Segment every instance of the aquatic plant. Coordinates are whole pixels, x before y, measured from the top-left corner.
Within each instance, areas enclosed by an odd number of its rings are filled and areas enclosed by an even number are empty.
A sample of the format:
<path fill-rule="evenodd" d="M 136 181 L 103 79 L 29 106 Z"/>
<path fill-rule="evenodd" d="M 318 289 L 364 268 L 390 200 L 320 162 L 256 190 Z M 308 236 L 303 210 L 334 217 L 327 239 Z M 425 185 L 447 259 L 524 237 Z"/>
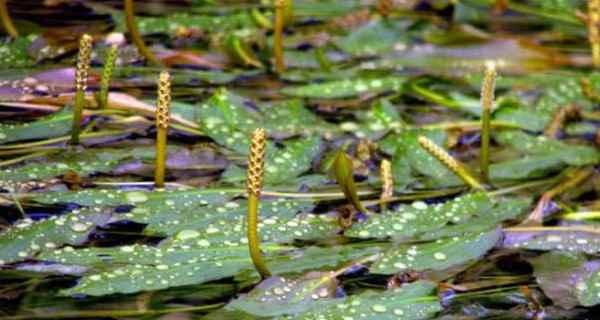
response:
<path fill-rule="evenodd" d="M 110 84 L 116 61 L 118 52 L 118 48 L 117 45 L 112 45 L 108 50 L 105 59 L 102 74 L 100 85 L 100 90 L 97 96 L 100 109 L 101 108 L 106 108 L 108 100 L 108 95 L 110 88 Z"/>
<path fill-rule="evenodd" d="M 455 159 L 443 149 L 437 145 L 431 140 L 424 136 L 418 136 L 418 142 L 421 147 L 434 157 L 447 168 L 459 177 L 466 184 L 470 187 L 477 190 L 485 190 L 484 186 L 476 179 L 473 176 L 466 168 L 463 164 L 459 162 Z"/>
<path fill-rule="evenodd" d="M 167 153 L 167 139 L 170 117 L 171 89 L 171 83 L 170 74 L 164 70 L 159 76 L 157 93 L 156 116 L 155 114 L 156 124 L 156 149 L 155 172 L 154 180 L 156 189 L 164 187 Z"/>
<path fill-rule="evenodd" d="M 250 256 L 255 267 L 262 278 L 268 278 L 271 274 L 262 257 L 260 246 L 260 241 L 258 233 L 258 222 L 260 198 L 262 187 L 265 161 L 266 143 L 266 136 L 264 128 L 257 128 L 252 134 L 248 160 L 247 177 L 247 192 L 248 200 L 247 223 L 247 237 Z"/>
<path fill-rule="evenodd" d="M 81 36 L 79 44 L 79 50 L 76 68 L 75 83 L 75 99 L 73 111 L 73 118 L 71 134 L 71 145 L 78 145 L 80 141 L 80 130 L 82 115 L 86 102 L 86 95 L 88 76 L 90 66 L 92 46 L 92 37 L 86 34 Z"/>

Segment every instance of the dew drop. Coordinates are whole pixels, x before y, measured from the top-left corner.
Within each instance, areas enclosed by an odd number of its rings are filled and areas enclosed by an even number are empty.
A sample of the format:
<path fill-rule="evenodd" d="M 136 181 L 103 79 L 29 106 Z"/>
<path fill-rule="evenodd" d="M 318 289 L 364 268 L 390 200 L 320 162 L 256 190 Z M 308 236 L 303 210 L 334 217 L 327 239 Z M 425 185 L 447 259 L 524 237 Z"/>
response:
<path fill-rule="evenodd" d="M 437 252 L 435 253 L 434 254 L 434 258 L 438 260 L 445 260 L 447 258 L 446 254 L 445 254 L 441 252 Z"/>
<path fill-rule="evenodd" d="M 384 305 L 376 304 L 371 307 L 371 309 L 375 312 L 382 313 L 387 311 L 386 307 Z"/>

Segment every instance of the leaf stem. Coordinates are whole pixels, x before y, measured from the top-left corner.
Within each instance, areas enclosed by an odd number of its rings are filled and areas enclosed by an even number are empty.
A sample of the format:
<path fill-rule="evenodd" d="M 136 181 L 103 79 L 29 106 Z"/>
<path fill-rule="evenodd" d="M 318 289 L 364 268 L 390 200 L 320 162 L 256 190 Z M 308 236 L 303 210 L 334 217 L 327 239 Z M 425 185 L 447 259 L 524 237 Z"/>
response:
<path fill-rule="evenodd" d="M 8 11 L 7 4 L 7 0 L 0 0 L 0 19 L 5 30 L 9 36 L 13 38 L 17 38 L 19 35 L 17 30 L 13 23 L 13 22 Z"/>
<path fill-rule="evenodd" d="M 145 44 L 141 36 L 136 23 L 135 18 L 134 5 L 133 0 L 124 0 L 124 7 L 126 19 L 126 25 L 133 42 L 137 48 L 140 54 L 150 63 L 156 65 L 160 65 L 159 61 L 156 57 L 148 48 Z"/>

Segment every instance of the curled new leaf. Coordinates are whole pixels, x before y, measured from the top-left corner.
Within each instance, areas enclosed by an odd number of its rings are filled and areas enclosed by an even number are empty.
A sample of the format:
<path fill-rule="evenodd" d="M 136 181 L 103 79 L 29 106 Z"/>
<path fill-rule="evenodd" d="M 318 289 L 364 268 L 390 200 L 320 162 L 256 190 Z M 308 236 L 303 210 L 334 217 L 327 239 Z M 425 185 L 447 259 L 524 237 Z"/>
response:
<path fill-rule="evenodd" d="M 364 212 L 368 212 L 368 210 L 363 206 L 358 197 L 356 186 L 354 182 L 353 177 L 352 161 L 347 154 L 343 151 L 339 151 L 335 157 L 333 164 L 332 170 L 336 180 L 338 184 L 341 188 L 345 196 L 350 203 L 359 211 Z"/>

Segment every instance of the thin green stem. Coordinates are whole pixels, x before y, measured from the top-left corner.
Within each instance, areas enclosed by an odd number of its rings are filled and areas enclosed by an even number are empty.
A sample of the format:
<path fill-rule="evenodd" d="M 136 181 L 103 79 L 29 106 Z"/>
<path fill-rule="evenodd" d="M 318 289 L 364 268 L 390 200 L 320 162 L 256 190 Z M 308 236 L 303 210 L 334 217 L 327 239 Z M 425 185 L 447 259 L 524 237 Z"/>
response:
<path fill-rule="evenodd" d="M 148 49 L 143 40 L 138 29 L 135 19 L 135 15 L 134 6 L 133 0 L 124 0 L 124 5 L 126 21 L 127 28 L 132 40 L 137 48 L 139 52 L 146 60 L 152 64 L 156 65 L 160 65 L 159 61 L 153 53 Z"/>
<path fill-rule="evenodd" d="M 166 165 L 167 151 L 166 153 L 167 145 L 167 128 L 157 127 L 156 148 L 155 178 L 155 187 L 160 188 L 164 188 L 165 178 Z"/>
<path fill-rule="evenodd" d="M 75 103 L 73 109 L 73 118 L 71 134 L 71 139 L 70 143 L 73 145 L 79 145 L 80 141 L 80 133 L 81 127 L 80 129 L 81 123 L 83 110 L 85 103 L 85 92 L 81 90 L 78 90 L 75 95 Z"/>
<path fill-rule="evenodd" d="M 260 248 L 260 241 L 258 233 L 258 215 L 259 197 L 253 194 L 249 194 L 248 199 L 247 226 L 247 233 L 248 245 L 251 258 L 256 269 L 263 279 L 270 277 L 271 273 L 268 269 L 262 255 Z"/>

